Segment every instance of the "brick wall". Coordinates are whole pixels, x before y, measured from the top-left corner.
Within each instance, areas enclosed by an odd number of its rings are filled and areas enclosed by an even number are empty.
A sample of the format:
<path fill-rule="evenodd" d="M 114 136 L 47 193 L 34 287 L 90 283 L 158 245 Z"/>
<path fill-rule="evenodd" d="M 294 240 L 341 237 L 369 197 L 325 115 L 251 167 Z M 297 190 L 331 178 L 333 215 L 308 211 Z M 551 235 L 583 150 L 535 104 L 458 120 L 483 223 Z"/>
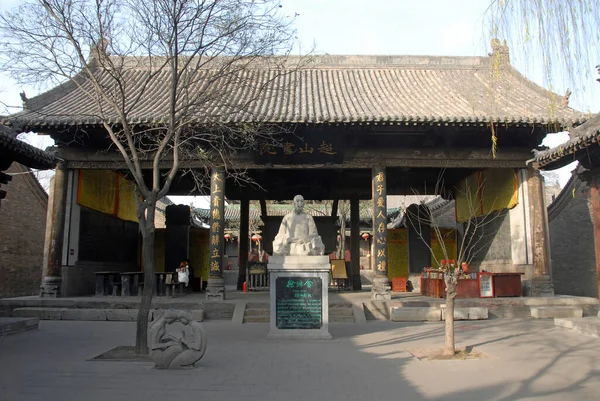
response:
<path fill-rule="evenodd" d="M 593 227 L 588 204 L 590 193 L 589 187 L 585 183 L 575 179 L 575 183 L 570 182 L 549 209 L 549 223 L 553 282 L 555 293 L 566 295 L 598 297 L 596 263 L 594 245 Z"/>
<path fill-rule="evenodd" d="M 42 271 L 42 261 L 45 233 L 48 198 L 34 176 L 29 173 L 29 169 L 14 162 L 5 173 L 14 174 L 9 184 L 3 186 L 8 192 L 6 197 L 0 205 L 0 297 L 6 297 L 39 294 Z"/>
<path fill-rule="evenodd" d="M 475 230 L 471 227 L 474 237 L 470 242 L 474 249 L 474 254 L 473 258 L 470 262 L 470 271 L 486 270 L 492 272 L 502 272 L 513 271 L 512 259 L 510 225 L 510 216 L 507 210 L 503 210 L 483 217 L 477 218 L 477 226 Z"/>

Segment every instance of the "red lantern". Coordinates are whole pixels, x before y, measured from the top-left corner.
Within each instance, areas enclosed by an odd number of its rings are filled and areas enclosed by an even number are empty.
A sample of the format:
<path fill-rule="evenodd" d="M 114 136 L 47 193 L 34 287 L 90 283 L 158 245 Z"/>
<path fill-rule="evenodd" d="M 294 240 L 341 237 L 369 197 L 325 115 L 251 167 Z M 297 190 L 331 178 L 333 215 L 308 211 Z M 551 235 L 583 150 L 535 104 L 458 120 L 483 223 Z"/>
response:
<path fill-rule="evenodd" d="M 231 234 L 227 233 L 224 235 L 225 240 L 228 241 L 232 238 Z"/>
<path fill-rule="evenodd" d="M 262 240 L 262 236 L 258 234 L 254 234 L 251 238 L 253 242 L 254 241 L 258 246 L 258 242 Z"/>
<path fill-rule="evenodd" d="M 366 241 L 369 239 L 370 235 L 369 233 L 364 233 L 360 236 Z"/>
<path fill-rule="evenodd" d="M 446 260 L 444 259 L 441 260 L 441 265 L 444 266 L 446 265 Z"/>

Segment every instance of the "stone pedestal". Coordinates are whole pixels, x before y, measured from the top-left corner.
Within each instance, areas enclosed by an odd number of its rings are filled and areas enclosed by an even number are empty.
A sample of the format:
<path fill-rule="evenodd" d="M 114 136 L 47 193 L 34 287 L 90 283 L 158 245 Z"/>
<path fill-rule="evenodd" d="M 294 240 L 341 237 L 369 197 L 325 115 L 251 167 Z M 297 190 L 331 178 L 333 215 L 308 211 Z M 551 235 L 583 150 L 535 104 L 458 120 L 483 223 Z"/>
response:
<path fill-rule="evenodd" d="M 60 288 L 61 290 L 62 279 L 61 277 L 49 276 L 45 276 L 42 281 L 40 292 L 40 297 L 48 297 L 55 298 L 59 297 L 61 293 Z"/>
<path fill-rule="evenodd" d="M 371 300 L 391 300 L 391 288 L 389 280 L 387 277 L 376 276 L 372 281 Z"/>
<path fill-rule="evenodd" d="M 328 256 L 271 256 L 267 267 L 270 277 L 270 329 L 268 339 L 332 339 L 328 329 L 328 285 L 330 265 Z"/>
<path fill-rule="evenodd" d="M 224 301 L 226 297 L 225 292 L 224 278 L 222 277 L 209 276 L 206 289 L 206 301 Z"/>
<path fill-rule="evenodd" d="M 532 281 L 531 296 L 538 297 L 552 297 L 556 294 L 554 294 L 553 284 L 551 279 L 549 275 L 543 275 L 541 276 L 534 276 Z"/>

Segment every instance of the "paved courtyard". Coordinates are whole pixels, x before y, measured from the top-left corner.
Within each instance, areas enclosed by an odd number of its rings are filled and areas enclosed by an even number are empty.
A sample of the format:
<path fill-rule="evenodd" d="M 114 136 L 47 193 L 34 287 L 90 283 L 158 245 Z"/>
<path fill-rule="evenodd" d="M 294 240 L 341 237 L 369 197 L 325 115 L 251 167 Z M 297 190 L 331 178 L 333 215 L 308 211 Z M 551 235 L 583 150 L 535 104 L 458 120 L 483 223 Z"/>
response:
<path fill-rule="evenodd" d="M 551 320 L 514 320 L 457 322 L 457 344 L 473 347 L 490 355 L 490 359 L 459 361 L 418 361 L 406 349 L 440 347 L 443 340 L 443 323 L 397 323 L 378 321 L 365 324 L 334 324 L 329 327 L 334 339 L 330 341 L 267 341 L 268 324 L 237 325 L 222 321 L 209 321 L 204 323 L 208 338 L 208 350 L 197 369 L 178 371 L 153 370 L 152 363 L 92 361 L 87 360 L 115 346 L 132 344 L 135 330 L 134 323 L 41 321 L 39 330 L 0 338 L 0 401 L 38 400 L 51 401 L 87 400 L 91 401 L 182 400 L 404 400 L 598 400 L 600 392 L 600 340 L 554 327 Z"/>

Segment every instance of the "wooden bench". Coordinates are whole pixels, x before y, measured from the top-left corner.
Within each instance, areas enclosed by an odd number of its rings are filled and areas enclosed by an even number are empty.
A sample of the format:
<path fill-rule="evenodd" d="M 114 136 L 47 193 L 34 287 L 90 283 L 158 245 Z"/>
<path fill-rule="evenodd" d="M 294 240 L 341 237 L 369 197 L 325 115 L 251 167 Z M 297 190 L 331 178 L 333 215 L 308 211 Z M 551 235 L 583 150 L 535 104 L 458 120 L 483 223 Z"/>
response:
<path fill-rule="evenodd" d="M 165 295 L 168 296 L 176 297 L 182 295 L 186 295 L 187 291 L 187 288 L 185 287 L 185 283 L 181 282 L 173 282 L 169 283 L 165 283 Z"/>
<path fill-rule="evenodd" d="M 266 263 L 253 262 L 249 262 L 247 269 L 247 291 L 267 291 L 270 289 L 269 284 L 269 275 L 267 271 Z"/>
<path fill-rule="evenodd" d="M 116 296 L 120 295 L 121 282 L 120 277 L 120 272 L 114 271 L 101 271 L 94 273 L 96 277 L 96 282 L 95 295 L 98 296 L 110 296 L 108 295 Z"/>
<path fill-rule="evenodd" d="M 121 296 L 130 296 L 135 295 L 139 292 L 140 288 L 143 289 L 144 272 L 121 272 Z"/>

